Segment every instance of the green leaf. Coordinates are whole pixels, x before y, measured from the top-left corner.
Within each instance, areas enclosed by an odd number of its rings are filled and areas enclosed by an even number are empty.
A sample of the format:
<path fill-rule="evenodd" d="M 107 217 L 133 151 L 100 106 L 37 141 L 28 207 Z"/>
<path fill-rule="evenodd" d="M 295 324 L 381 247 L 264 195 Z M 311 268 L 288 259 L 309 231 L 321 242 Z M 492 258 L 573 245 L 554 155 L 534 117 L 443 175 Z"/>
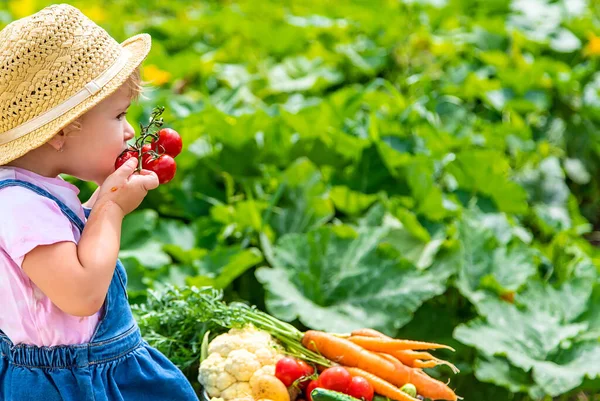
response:
<path fill-rule="evenodd" d="M 327 195 L 327 187 L 320 172 L 315 165 L 307 159 L 303 158 L 297 160 L 282 174 L 281 185 L 283 185 L 283 196 L 272 216 L 271 223 L 279 235 L 296 232 L 305 232 L 322 225 L 331 219 L 334 214 L 333 206 Z"/>
<path fill-rule="evenodd" d="M 368 208 L 371 204 L 377 200 L 377 196 L 364 194 L 357 191 L 354 191 L 345 186 L 334 186 L 330 192 L 330 197 L 334 204 L 336 209 L 350 216 L 358 215 Z"/>
<path fill-rule="evenodd" d="M 524 371 L 511 365 L 506 359 L 498 357 L 484 357 L 476 359 L 475 368 L 475 374 L 478 380 L 485 382 L 492 383 L 507 388 L 513 393 L 522 392 L 527 393 L 535 384 L 530 376 Z"/>
<path fill-rule="evenodd" d="M 318 59 L 310 60 L 304 57 L 297 57 L 284 60 L 283 63 L 273 66 L 269 71 L 268 75 L 269 87 L 270 92 L 275 93 L 295 92 L 322 89 L 342 81 L 343 75 L 339 72 L 325 65 L 322 60 Z"/>
<path fill-rule="evenodd" d="M 516 292 L 537 272 L 535 261 L 536 252 L 532 249 L 519 242 L 515 242 L 507 246 L 499 246 L 495 233 L 491 229 L 482 227 L 477 218 L 478 214 L 467 214 L 461 222 L 459 227 L 462 265 L 457 282 L 457 286 L 463 295 L 468 298 L 477 305 L 479 300 L 484 299 L 489 295 L 486 290 L 490 290 L 498 295 L 508 292 Z"/>
<path fill-rule="evenodd" d="M 415 310 L 426 300 L 444 291 L 446 281 L 453 271 L 453 266 L 440 263 L 420 272 L 410 264 L 385 257 L 376 249 L 387 232 L 387 228 L 359 228 L 354 237 L 339 237 L 332 228 L 324 228 L 305 234 L 289 234 L 281 238 L 274 248 L 274 266 L 270 268 L 264 267 L 257 269 L 256 276 L 267 290 L 266 305 L 269 312 L 284 320 L 290 321 L 297 318 L 308 327 L 337 332 L 344 332 L 360 327 L 371 327 L 390 333 L 409 322 Z"/>
<path fill-rule="evenodd" d="M 205 286 L 211 286 L 217 288 L 224 288 L 249 269 L 263 261 L 263 256 L 257 248 L 241 249 L 238 247 L 229 247 L 227 248 L 218 248 L 212 251 L 202 258 L 194 263 L 198 275 L 187 279 L 188 284 L 200 287 Z"/>
<path fill-rule="evenodd" d="M 583 164 L 580 159 L 566 159 L 564 164 L 566 172 L 571 180 L 581 185 L 586 184 L 591 180 L 591 176 Z"/>
<path fill-rule="evenodd" d="M 170 263 L 171 259 L 168 254 L 165 253 L 163 249 L 164 244 L 159 240 L 155 238 L 150 238 L 146 240 L 138 242 L 126 249 L 122 249 L 119 253 L 120 259 L 133 258 L 139 261 L 144 266 L 151 269 L 157 269 Z"/>
<path fill-rule="evenodd" d="M 585 378 L 596 379 L 600 374 L 600 344 L 596 341 L 579 340 L 586 332 L 589 326 L 587 322 L 574 320 L 591 301 L 591 290 L 597 275 L 594 266 L 582 265 L 573 279 L 556 288 L 537 279 L 533 281 L 527 291 L 517 297 L 515 305 L 493 298 L 488 298 L 479 301 L 478 309 L 483 317 L 477 318 L 466 324 L 459 325 L 454 332 L 454 338 L 477 349 L 485 357 L 504 356 L 514 366 L 526 372 L 531 371 L 533 379 L 545 395 L 555 396 L 565 393 L 579 386 Z M 489 372 L 493 367 L 483 364 L 484 371 L 479 377 L 488 379 L 512 387 L 514 383 L 498 378 L 498 365 L 493 372 Z M 531 396 L 537 391 L 535 386 L 529 389 Z M 589 305 L 590 308 L 598 308 L 598 305 Z"/>
<path fill-rule="evenodd" d="M 144 242 L 147 236 L 152 236 L 157 225 L 159 216 L 156 211 L 149 209 L 143 209 L 145 210 L 135 211 L 125 216 L 122 226 L 121 235 L 121 248 L 127 248 L 133 246 L 137 243 Z"/>
<path fill-rule="evenodd" d="M 516 183 L 512 181 L 509 175 L 510 168 L 505 157 L 498 152 L 490 150 L 470 150 L 461 152 L 456 156 L 456 161 L 448 166 L 449 172 L 455 176 L 460 188 L 477 193 L 481 193 L 490 197 L 495 203 L 500 211 L 511 213 L 524 213 L 527 209 L 527 193 Z"/>

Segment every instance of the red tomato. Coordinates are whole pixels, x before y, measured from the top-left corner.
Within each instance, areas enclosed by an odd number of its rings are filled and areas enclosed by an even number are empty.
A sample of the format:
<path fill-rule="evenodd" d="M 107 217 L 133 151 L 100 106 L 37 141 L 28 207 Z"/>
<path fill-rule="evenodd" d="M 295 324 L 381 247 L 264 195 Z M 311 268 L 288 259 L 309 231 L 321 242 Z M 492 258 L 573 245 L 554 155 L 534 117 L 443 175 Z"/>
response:
<path fill-rule="evenodd" d="M 142 146 L 142 168 L 147 169 L 148 164 L 152 156 L 149 152 L 151 151 L 151 144 L 147 143 Z"/>
<path fill-rule="evenodd" d="M 351 382 L 347 390 L 347 394 L 360 400 L 372 401 L 374 394 L 374 390 L 371 384 L 364 378 L 359 376 L 356 376 L 351 379 Z"/>
<path fill-rule="evenodd" d="M 319 380 L 311 380 L 308 385 L 305 393 L 307 401 L 312 401 L 311 393 L 315 388 L 320 387 Z"/>
<path fill-rule="evenodd" d="M 314 369 L 313 366 L 302 360 L 298 360 L 297 362 L 303 370 L 305 372 L 304 375 L 305 376 L 310 376 L 314 373 Z"/>
<path fill-rule="evenodd" d="M 171 156 L 167 155 L 162 155 L 156 159 L 148 161 L 147 165 L 145 169 L 152 171 L 156 173 L 159 179 L 159 183 L 162 184 L 168 183 L 175 176 L 176 170 L 176 162 Z"/>
<path fill-rule="evenodd" d="M 282 357 L 277 363 L 275 369 L 275 376 L 287 387 L 291 386 L 295 381 L 303 376 L 304 372 L 302 368 L 298 363 L 296 359 L 289 357 Z"/>
<path fill-rule="evenodd" d="M 156 142 L 152 142 L 152 149 L 159 153 L 165 153 L 169 155 L 174 158 L 181 152 L 182 148 L 182 140 L 179 134 L 174 130 L 170 128 L 163 128 L 158 133 L 158 138 Z"/>
<path fill-rule="evenodd" d="M 115 169 L 117 169 L 122 165 L 128 160 L 131 158 L 136 156 L 137 154 L 138 153 L 133 150 L 126 150 L 119 155 L 115 162 Z"/>
<path fill-rule="evenodd" d="M 313 366 L 302 360 L 297 360 L 297 362 L 301 368 L 303 372 L 302 378 L 303 377 L 308 377 L 313 375 L 314 374 L 314 370 Z M 299 383 L 301 389 L 306 389 L 308 385 L 310 380 L 304 380 Z"/>
<path fill-rule="evenodd" d="M 338 366 L 324 369 L 319 378 L 320 387 L 327 389 L 344 393 L 346 392 L 351 382 L 352 378 L 349 372 L 345 368 Z"/>

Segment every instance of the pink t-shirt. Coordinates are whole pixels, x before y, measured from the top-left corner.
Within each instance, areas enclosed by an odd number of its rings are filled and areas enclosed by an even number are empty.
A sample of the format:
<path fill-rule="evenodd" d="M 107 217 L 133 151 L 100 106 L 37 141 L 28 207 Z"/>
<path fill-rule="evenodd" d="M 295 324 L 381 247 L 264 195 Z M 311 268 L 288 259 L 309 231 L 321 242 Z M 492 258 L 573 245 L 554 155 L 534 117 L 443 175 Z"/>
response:
<path fill-rule="evenodd" d="M 89 317 L 78 317 L 67 314 L 54 305 L 46 295 L 30 280 L 21 267 L 25 255 L 37 246 L 66 241 L 78 243 L 80 236 L 79 230 L 62 212 L 55 202 L 24 187 L 12 186 L 0 189 L 0 306 L 0 328 L 11 340 L 15 344 L 28 344 L 40 346 L 69 345 L 86 343 L 91 339 L 99 319 L 99 313 Z M 79 189 L 60 177 L 50 178 L 17 167 L 0 166 L 0 180 L 16 179 L 30 182 L 46 190 L 59 199 L 85 222 L 86 220 L 83 207 L 78 197 Z"/>

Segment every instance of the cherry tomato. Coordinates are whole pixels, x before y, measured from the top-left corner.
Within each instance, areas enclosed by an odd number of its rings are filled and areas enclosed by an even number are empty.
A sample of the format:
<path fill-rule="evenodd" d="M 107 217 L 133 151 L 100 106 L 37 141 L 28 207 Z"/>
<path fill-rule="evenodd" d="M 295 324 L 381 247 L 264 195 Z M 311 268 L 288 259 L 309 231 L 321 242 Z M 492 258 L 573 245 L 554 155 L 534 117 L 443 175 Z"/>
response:
<path fill-rule="evenodd" d="M 149 152 L 151 151 L 151 144 L 147 143 L 142 146 L 142 168 L 147 169 L 148 164 L 152 156 Z"/>
<path fill-rule="evenodd" d="M 117 169 L 122 165 L 128 160 L 131 158 L 136 156 L 138 154 L 133 150 L 127 150 L 125 151 L 119 155 L 115 162 L 115 169 Z"/>
<path fill-rule="evenodd" d="M 167 183 L 172 180 L 175 175 L 176 171 L 176 162 L 171 156 L 167 155 L 163 155 L 153 160 L 149 160 L 145 169 L 152 171 L 156 173 L 159 179 L 159 183 L 163 184 Z"/>
<path fill-rule="evenodd" d="M 165 153 L 169 155 L 174 158 L 181 152 L 182 148 L 182 140 L 179 134 L 174 130 L 170 128 L 163 128 L 158 133 L 158 139 L 152 143 L 152 149 L 159 153 Z"/>
<path fill-rule="evenodd" d="M 301 378 L 304 374 L 303 368 L 299 365 L 297 360 L 293 358 L 289 357 L 282 357 L 277 363 L 275 369 L 275 376 L 287 387 L 291 386 L 297 379 Z"/>
<path fill-rule="evenodd" d="M 314 370 L 313 366 L 302 360 L 297 360 L 297 362 L 301 368 L 303 372 L 302 378 L 307 377 L 314 375 Z M 310 381 L 311 380 L 304 380 L 299 383 L 301 389 L 306 389 Z"/>
<path fill-rule="evenodd" d="M 374 390 L 371 384 L 364 378 L 359 376 L 354 376 L 351 380 L 350 384 L 347 390 L 347 394 L 360 400 L 372 401 L 374 394 Z"/>
<path fill-rule="evenodd" d="M 319 380 L 311 380 L 308 385 L 305 393 L 307 401 L 313 401 L 311 395 L 311 393 L 315 388 L 320 387 Z"/>
<path fill-rule="evenodd" d="M 344 393 L 346 392 L 351 382 L 352 378 L 349 372 L 345 368 L 338 366 L 335 367 L 327 368 L 321 374 L 319 378 L 320 387 L 327 389 Z"/>
<path fill-rule="evenodd" d="M 314 369 L 313 366 L 302 360 L 298 360 L 297 362 L 300 366 L 304 372 L 304 376 L 310 376 L 314 373 Z"/>

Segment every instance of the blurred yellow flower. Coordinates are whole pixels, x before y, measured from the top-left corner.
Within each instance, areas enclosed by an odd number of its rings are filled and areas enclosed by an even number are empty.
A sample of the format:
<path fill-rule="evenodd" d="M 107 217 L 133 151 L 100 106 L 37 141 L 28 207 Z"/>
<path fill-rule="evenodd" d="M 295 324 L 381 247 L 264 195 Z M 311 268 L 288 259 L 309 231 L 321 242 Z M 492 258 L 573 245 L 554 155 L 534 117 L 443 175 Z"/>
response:
<path fill-rule="evenodd" d="M 107 17 L 106 15 L 106 11 L 101 7 L 97 5 L 92 5 L 94 6 L 85 7 L 85 6 L 80 8 L 80 9 L 84 15 L 85 13 L 85 15 L 96 23 L 101 23 L 105 21 Z"/>
<path fill-rule="evenodd" d="M 19 19 L 33 14 L 37 11 L 37 0 L 10 0 L 8 6 L 9 10 L 15 19 Z"/>
<path fill-rule="evenodd" d="M 171 73 L 160 69 L 155 65 L 148 65 L 143 67 L 143 79 L 152 83 L 156 85 L 162 85 L 170 81 L 171 77 Z"/>
<path fill-rule="evenodd" d="M 600 56 L 600 37 L 597 36 L 593 33 L 589 33 L 588 36 L 589 40 L 587 45 L 586 46 L 583 51 L 583 54 L 587 56 Z"/>

